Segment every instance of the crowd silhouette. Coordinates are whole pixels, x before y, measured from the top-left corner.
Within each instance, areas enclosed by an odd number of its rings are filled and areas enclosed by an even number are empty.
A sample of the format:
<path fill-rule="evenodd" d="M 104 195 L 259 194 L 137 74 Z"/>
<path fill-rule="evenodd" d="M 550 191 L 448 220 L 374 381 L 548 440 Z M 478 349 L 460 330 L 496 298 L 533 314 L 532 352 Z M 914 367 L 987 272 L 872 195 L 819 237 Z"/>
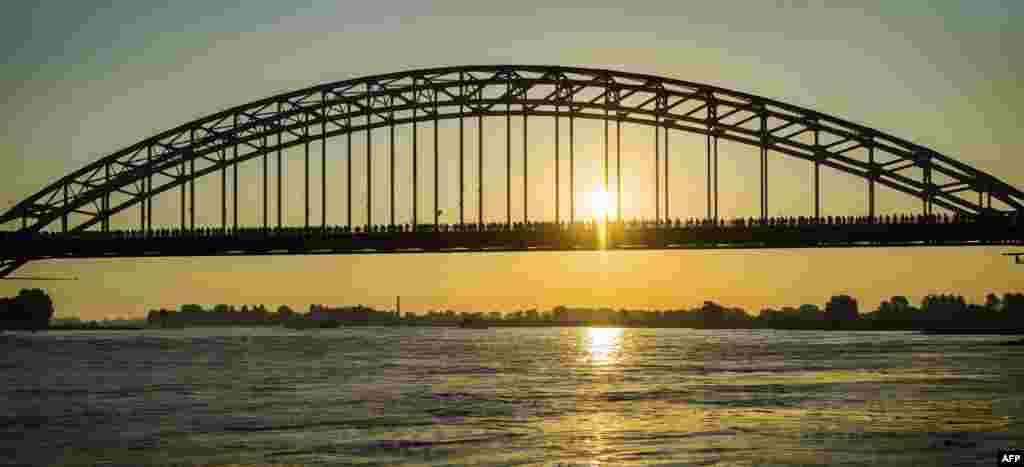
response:
<path fill-rule="evenodd" d="M 83 231 L 64 233 L 45 231 L 33 233 L 19 232 L 3 232 L 1 238 L 66 239 L 206 238 L 213 237 L 324 237 L 361 236 L 369 234 L 492 232 L 589 232 L 605 228 L 616 231 L 689 231 L 715 229 L 732 231 L 745 230 L 784 230 L 796 228 L 838 228 L 860 226 L 877 226 L 881 228 L 907 226 L 940 225 L 979 225 L 987 227 L 1018 228 L 1018 213 L 985 215 L 944 214 L 889 214 L 877 216 L 795 216 L 759 218 L 755 217 L 723 219 L 697 218 L 608 220 L 578 220 L 571 222 L 521 222 L 451 223 L 393 224 L 377 224 L 366 226 L 256 227 L 199 227 L 192 229 L 171 228 L 114 230 L 106 232 L 98 231 Z"/>

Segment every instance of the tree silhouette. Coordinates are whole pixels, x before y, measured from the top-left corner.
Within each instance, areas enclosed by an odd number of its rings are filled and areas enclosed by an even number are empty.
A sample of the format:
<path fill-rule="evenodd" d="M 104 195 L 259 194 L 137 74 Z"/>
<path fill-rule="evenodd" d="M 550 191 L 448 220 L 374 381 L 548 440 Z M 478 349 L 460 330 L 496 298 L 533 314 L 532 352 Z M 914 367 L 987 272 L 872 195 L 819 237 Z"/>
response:
<path fill-rule="evenodd" d="M 986 295 L 985 308 L 991 311 L 995 312 L 1000 311 L 1001 301 L 999 297 L 994 293 L 990 293 Z"/>
<path fill-rule="evenodd" d="M 827 320 L 836 323 L 851 321 L 856 321 L 859 317 L 857 300 L 847 295 L 838 295 L 833 297 L 826 303 L 825 312 L 825 316 Z"/>
<path fill-rule="evenodd" d="M 0 299 L 0 330 L 7 329 L 38 330 L 47 328 L 54 313 L 54 307 L 51 299 L 42 289 L 22 289 L 16 297 Z"/>

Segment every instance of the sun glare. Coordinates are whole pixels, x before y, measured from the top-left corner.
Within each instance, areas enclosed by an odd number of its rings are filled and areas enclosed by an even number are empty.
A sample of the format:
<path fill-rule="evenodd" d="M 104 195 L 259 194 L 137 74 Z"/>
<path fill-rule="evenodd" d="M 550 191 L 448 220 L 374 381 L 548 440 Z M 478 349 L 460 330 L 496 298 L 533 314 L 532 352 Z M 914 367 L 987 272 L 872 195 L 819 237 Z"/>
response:
<path fill-rule="evenodd" d="M 610 199 L 607 192 L 602 189 L 590 193 L 590 203 L 592 210 L 593 220 L 598 221 L 604 220 L 610 215 L 612 208 Z"/>

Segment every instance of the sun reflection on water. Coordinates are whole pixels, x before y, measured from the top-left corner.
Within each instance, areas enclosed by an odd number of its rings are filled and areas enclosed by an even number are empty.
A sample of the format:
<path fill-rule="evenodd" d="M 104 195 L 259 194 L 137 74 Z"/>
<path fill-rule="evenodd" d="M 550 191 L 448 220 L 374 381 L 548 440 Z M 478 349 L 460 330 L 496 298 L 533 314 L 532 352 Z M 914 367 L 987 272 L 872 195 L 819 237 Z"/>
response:
<path fill-rule="evenodd" d="M 619 360 L 622 343 L 623 328 L 587 328 L 587 340 L 588 362 L 595 364 L 606 364 L 613 363 Z"/>

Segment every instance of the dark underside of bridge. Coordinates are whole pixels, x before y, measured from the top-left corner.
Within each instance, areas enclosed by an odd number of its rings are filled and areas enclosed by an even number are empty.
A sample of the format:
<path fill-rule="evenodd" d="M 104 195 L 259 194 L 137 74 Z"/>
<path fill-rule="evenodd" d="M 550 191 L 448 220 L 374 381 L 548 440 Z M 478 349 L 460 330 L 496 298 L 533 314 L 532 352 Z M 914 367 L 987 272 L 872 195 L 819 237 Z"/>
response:
<path fill-rule="evenodd" d="M 831 226 L 655 228 L 630 229 L 610 224 L 607 228 L 553 229 L 436 232 L 432 231 L 351 233 L 314 230 L 283 232 L 266 231 L 193 233 L 160 236 L 99 234 L 6 239 L 0 249 L 0 256 L 25 260 L 61 258 L 139 257 L 150 256 L 217 256 L 278 254 L 282 255 L 384 253 L 519 251 L 549 250 L 554 251 L 589 250 L 775 248 L 823 248 L 836 247 L 1012 245 L 1024 245 L 1024 229 L 1004 226 L 985 228 L 975 225 L 835 225 Z"/>

